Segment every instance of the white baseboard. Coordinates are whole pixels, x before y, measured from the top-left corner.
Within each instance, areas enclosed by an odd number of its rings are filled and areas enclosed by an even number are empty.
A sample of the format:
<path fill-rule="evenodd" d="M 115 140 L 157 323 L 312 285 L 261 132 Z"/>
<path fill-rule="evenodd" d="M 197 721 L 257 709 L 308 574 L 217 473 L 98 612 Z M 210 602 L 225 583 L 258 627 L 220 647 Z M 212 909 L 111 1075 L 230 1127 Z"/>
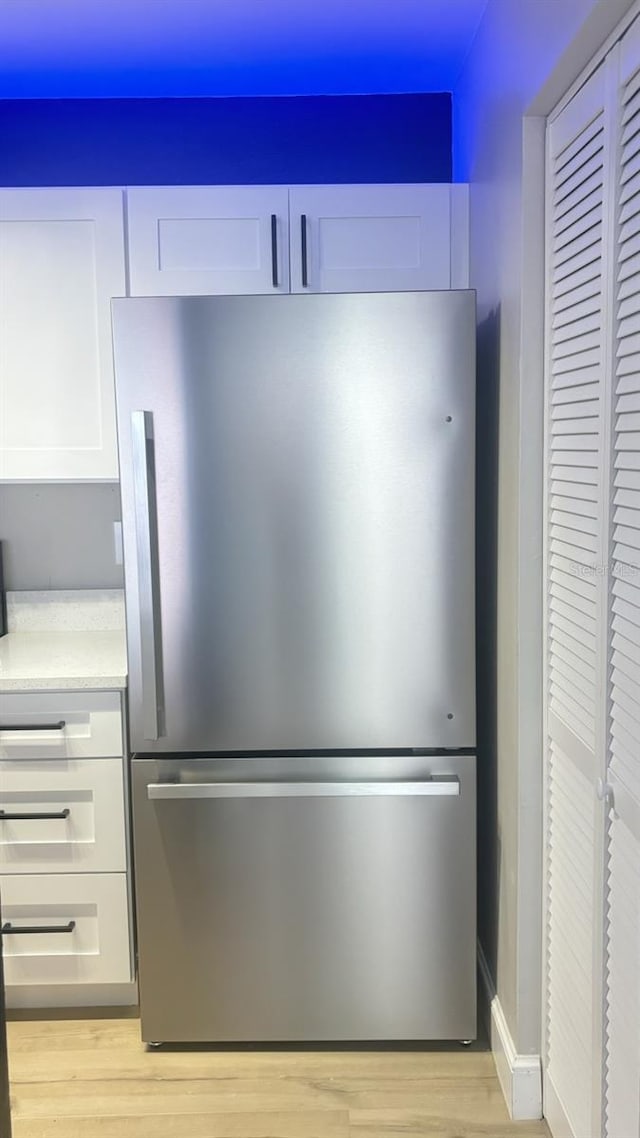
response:
<path fill-rule="evenodd" d="M 484 1007 L 489 1009 L 489 1029 L 491 1048 L 499 1080 L 510 1116 L 514 1120 L 540 1119 L 542 1115 L 542 1071 L 540 1055 L 518 1055 L 500 1002 L 495 990 L 482 949 L 478 944 L 478 958 Z"/>

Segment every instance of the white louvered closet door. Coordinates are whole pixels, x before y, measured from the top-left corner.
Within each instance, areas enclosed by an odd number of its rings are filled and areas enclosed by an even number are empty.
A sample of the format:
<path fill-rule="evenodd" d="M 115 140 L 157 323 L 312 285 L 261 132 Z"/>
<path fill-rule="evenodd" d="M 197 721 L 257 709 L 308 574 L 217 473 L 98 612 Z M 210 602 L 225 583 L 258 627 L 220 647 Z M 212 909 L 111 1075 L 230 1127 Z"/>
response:
<path fill-rule="evenodd" d="M 617 49 L 613 63 L 618 77 L 615 116 L 618 139 L 615 182 L 617 215 L 614 293 L 612 404 L 613 408 L 611 494 L 609 646 L 608 737 L 605 795 L 609 804 L 605 853 L 604 1028 L 605 1063 L 604 1078 L 604 1138 L 637 1138 L 640 1133 L 640 25 L 633 25 Z"/>
<path fill-rule="evenodd" d="M 611 158 L 611 139 L 605 114 L 607 72 L 602 66 L 549 126 L 547 164 L 548 319 L 547 324 L 546 523 L 546 935 L 545 1112 L 555 1135 L 592 1138 L 599 1134 L 600 1095 L 593 1093 L 602 1059 L 596 1026 L 597 1014 L 600 928 L 596 883 L 603 838 L 603 811 L 595 796 L 606 729 L 604 713 L 605 647 L 602 616 L 606 608 L 606 485 L 607 415 L 606 399 L 607 335 L 606 280 L 609 269 L 607 238 L 611 215 L 607 174 Z"/>

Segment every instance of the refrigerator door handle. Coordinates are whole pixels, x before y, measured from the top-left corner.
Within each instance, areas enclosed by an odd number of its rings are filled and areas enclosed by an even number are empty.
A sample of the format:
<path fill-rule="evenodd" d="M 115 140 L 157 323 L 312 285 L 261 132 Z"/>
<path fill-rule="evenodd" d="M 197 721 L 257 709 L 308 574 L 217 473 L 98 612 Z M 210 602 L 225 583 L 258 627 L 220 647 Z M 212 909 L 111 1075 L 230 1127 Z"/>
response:
<path fill-rule="evenodd" d="M 136 410 L 131 413 L 132 463 L 138 580 L 142 699 L 142 714 L 144 739 L 157 740 L 160 734 L 160 716 L 162 708 L 161 689 L 162 675 L 159 630 L 160 625 L 159 602 L 159 570 L 157 558 L 157 534 L 153 421 L 153 414 L 148 411 Z"/>
<path fill-rule="evenodd" d="M 149 800 L 185 800 L 259 798 L 387 797 L 436 796 L 460 796 L 460 779 L 453 775 L 442 775 L 418 781 L 393 782 L 389 781 L 349 782 L 257 782 L 235 783 L 229 782 L 207 783 L 151 783 L 147 785 L 147 796 Z"/>

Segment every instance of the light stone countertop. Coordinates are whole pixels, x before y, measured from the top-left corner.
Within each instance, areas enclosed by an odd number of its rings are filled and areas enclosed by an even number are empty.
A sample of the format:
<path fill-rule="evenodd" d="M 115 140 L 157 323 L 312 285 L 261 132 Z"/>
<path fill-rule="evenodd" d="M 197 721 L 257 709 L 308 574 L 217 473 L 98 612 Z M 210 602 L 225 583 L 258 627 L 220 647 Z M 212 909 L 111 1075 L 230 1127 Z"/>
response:
<path fill-rule="evenodd" d="M 91 591 L 16 592 L 7 594 L 8 634 L 0 638 L 0 692 L 73 689 L 82 690 L 122 689 L 126 687 L 127 669 L 123 594 L 120 590 Z"/>

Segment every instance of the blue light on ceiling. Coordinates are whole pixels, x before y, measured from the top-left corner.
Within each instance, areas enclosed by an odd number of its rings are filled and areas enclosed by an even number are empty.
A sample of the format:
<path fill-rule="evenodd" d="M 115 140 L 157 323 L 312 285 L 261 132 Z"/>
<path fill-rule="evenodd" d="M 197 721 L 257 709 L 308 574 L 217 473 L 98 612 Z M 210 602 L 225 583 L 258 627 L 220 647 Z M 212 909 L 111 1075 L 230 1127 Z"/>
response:
<path fill-rule="evenodd" d="M 0 98 L 141 97 L 287 95 L 426 92 L 451 90 L 487 0 L 2 0 L 0 7 Z"/>

